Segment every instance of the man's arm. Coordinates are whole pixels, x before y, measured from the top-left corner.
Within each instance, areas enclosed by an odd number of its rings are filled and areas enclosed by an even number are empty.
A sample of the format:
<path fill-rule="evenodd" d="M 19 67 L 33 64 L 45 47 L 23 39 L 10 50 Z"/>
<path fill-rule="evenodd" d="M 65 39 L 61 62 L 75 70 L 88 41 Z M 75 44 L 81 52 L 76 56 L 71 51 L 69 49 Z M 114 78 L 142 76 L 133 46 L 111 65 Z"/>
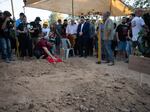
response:
<path fill-rule="evenodd" d="M 47 48 L 48 47 L 42 47 L 45 53 L 49 56 L 54 59 L 56 59 L 50 52 Z"/>
<path fill-rule="evenodd" d="M 146 24 L 145 23 L 143 19 L 141 18 L 140 20 L 142 21 L 140 22 L 142 27 L 147 31 L 149 31 L 150 30 Z"/>
<path fill-rule="evenodd" d="M 118 32 L 120 26 L 119 24 L 116 30 L 116 36 L 118 43 L 120 41 L 119 38 L 119 32 L 118 34 L 119 30 Z"/>
<path fill-rule="evenodd" d="M 69 25 L 67 25 L 66 32 L 67 37 L 69 33 Z"/>
<path fill-rule="evenodd" d="M 9 16 L 8 18 L 6 18 L 1 28 L 2 30 L 6 29 L 7 25 L 6 27 L 8 21 L 10 20 Z"/>
<path fill-rule="evenodd" d="M 81 25 L 79 24 L 77 28 L 77 36 L 79 36 L 80 28 Z"/>

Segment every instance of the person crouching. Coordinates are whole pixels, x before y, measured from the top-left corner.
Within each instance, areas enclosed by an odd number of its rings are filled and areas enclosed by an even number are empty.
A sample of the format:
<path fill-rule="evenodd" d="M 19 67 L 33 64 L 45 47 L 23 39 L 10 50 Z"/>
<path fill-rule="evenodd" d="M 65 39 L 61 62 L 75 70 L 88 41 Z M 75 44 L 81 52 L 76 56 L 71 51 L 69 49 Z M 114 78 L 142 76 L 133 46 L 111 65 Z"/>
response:
<path fill-rule="evenodd" d="M 40 58 L 46 59 L 46 57 L 48 61 L 53 63 L 54 62 L 62 62 L 62 60 L 58 58 L 56 56 L 55 57 L 53 53 L 52 55 L 52 52 L 50 50 L 52 47 L 53 46 L 52 43 L 49 42 L 47 38 L 43 37 L 43 33 L 40 33 L 40 37 L 36 45 L 34 50 L 34 54 L 37 59 L 42 59 Z"/>

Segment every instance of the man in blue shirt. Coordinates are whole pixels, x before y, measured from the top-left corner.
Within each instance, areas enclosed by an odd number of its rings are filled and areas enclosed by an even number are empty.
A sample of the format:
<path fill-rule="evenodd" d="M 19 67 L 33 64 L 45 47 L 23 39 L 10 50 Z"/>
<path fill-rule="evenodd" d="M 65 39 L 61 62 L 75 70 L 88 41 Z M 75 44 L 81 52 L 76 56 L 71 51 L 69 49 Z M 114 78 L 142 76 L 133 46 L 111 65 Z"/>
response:
<path fill-rule="evenodd" d="M 20 18 L 16 20 L 16 27 L 18 27 L 22 22 L 25 15 L 23 14 L 25 13 L 20 13 L 19 17 L 20 15 Z"/>

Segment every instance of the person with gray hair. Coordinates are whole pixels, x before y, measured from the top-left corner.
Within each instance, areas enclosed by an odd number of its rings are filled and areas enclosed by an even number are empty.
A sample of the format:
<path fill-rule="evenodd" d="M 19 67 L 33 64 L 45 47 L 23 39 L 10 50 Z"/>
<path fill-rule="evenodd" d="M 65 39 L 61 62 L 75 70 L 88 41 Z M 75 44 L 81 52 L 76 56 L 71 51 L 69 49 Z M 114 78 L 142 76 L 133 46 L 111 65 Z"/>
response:
<path fill-rule="evenodd" d="M 76 22 L 72 19 L 70 23 L 70 24 L 67 25 L 66 32 L 67 37 L 69 40 L 71 44 L 71 47 L 74 47 L 76 39 L 77 29 L 78 25 L 74 23 Z"/>
<path fill-rule="evenodd" d="M 114 65 L 114 58 L 111 46 L 112 44 L 113 36 L 113 32 L 114 26 L 113 21 L 109 18 L 110 16 L 110 12 L 105 12 L 103 16 L 104 22 L 105 20 L 104 27 L 104 44 L 106 52 L 105 55 L 106 53 L 106 59 L 108 63 L 108 66 L 110 66 Z"/>

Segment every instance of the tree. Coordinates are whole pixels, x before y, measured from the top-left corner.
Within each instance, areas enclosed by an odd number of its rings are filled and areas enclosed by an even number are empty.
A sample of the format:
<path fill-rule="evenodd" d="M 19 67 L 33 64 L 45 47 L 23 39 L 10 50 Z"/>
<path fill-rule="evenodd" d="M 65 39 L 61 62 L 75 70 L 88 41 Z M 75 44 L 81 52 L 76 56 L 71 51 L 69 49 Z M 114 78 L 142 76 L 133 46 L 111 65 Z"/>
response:
<path fill-rule="evenodd" d="M 130 5 L 135 8 L 150 8 L 150 4 L 149 0 L 123 0 L 126 4 Z"/>
<path fill-rule="evenodd" d="M 54 23 L 59 19 L 63 19 L 63 15 L 59 13 L 54 12 L 53 11 L 49 17 L 49 22 L 50 24 Z"/>

